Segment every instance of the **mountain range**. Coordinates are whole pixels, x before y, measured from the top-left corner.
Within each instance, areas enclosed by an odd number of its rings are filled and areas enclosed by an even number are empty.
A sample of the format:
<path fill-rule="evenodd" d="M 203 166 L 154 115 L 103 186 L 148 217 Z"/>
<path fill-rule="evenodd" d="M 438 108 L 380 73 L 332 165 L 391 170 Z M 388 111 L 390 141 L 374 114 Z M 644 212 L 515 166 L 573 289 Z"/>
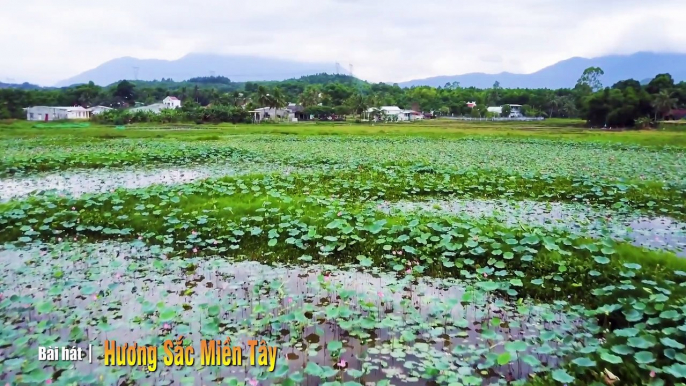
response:
<path fill-rule="evenodd" d="M 123 79 L 156 80 L 172 78 L 177 82 L 200 76 L 215 75 L 228 77 L 234 82 L 257 81 L 279 81 L 319 73 L 333 73 L 335 68 L 333 64 L 325 63 L 310 63 L 252 56 L 204 54 L 193 53 L 176 60 L 140 59 L 126 57 L 110 60 L 97 67 L 57 83 L 55 87 L 64 87 L 93 81 L 96 85 L 107 86 Z M 403 87 L 408 87 L 425 85 L 434 87 L 443 86 L 447 83 L 459 82 L 461 87 L 491 88 L 497 80 L 503 88 L 548 88 L 552 89 L 573 87 L 585 69 L 589 67 L 600 67 L 606 73 L 600 78 L 603 84 L 608 87 L 621 80 L 632 79 L 645 83 L 660 73 L 670 73 L 676 82 L 686 81 L 686 54 L 639 52 L 629 55 L 614 55 L 589 58 L 574 57 L 557 63 L 530 74 L 520 74 L 504 72 L 498 74 L 470 73 L 461 75 L 441 76 L 414 80 L 398 83 Z M 0 83 L 0 88 L 16 88 L 31 89 L 40 87 L 26 83 L 20 85 Z"/>
<path fill-rule="evenodd" d="M 128 57 L 117 58 L 104 63 L 97 67 L 57 83 L 56 87 L 61 87 L 93 81 L 97 85 L 105 86 L 124 79 L 153 80 L 159 80 L 163 78 L 170 78 L 176 81 L 181 81 L 200 76 L 217 75 L 225 76 L 236 82 L 283 80 L 313 74 L 327 72 L 331 73 L 335 71 L 334 63 L 309 63 L 251 56 L 233 55 L 223 55 L 192 53 L 177 60 L 139 59 Z"/>
<path fill-rule="evenodd" d="M 657 75 L 663 73 L 670 73 L 676 82 L 686 81 L 686 54 L 640 52 L 629 55 L 614 55 L 591 58 L 574 57 L 557 63 L 530 74 L 518 74 L 506 72 L 496 74 L 472 73 L 450 76 L 440 76 L 398 83 L 403 87 L 407 87 L 424 85 L 437 87 L 443 86 L 447 83 L 458 82 L 463 87 L 491 88 L 497 80 L 502 88 L 548 88 L 553 89 L 574 87 L 577 81 L 585 69 L 591 67 L 600 67 L 605 73 L 601 78 L 603 85 L 610 86 L 621 80 L 634 79 L 640 81 L 653 78 Z"/>

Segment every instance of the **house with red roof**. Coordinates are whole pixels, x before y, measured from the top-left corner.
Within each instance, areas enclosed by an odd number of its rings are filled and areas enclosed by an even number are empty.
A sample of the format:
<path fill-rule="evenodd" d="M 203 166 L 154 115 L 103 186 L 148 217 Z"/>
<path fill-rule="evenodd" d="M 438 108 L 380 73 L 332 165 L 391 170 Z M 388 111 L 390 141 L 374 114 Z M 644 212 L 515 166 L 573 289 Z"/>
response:
<path fill-rule="evenodd" d="M 686 119 L 686 109 L 672 109 L 669 113 L 665 115 L 666 120 L 667 119 L 676 120 Z"/>
<path fill-rule="evenodd" d="M 168 96 L 161 102 L 163 103 L 165 107 L 172 109 L 180 108 L 181 106 L 181 102 L 177 97 L 173 96 Z"/>

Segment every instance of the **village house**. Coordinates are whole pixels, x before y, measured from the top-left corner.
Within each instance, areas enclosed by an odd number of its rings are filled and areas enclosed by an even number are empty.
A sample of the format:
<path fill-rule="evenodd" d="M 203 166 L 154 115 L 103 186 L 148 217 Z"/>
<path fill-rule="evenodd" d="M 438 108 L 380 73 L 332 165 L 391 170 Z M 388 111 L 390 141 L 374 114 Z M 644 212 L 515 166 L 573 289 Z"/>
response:
<path fill-rule="evenodd" d="M 667 120 L 677 120 L 686 119 L 686 109 L 673 109 L 663 117 Z"/>
<path fill-rule="evenodd" d="M 94 106 L 88 109 L 90 111 L 91 115 L 97 115 L 112 109 L 111 107 L 101 106 Z"/>
<path fill-rule="evenodd" d="M 509 118 L 519 118 L 523 117 L 523 115 L 521 111 L 522 105 L 512 104 L 510 104 L 510 113 L 508 117 Z M 487 111 L 490 113 L 497 114 L 495 115 L 502 116 L 503 106 L 498 106 L 496 107 L 487 107 Z"/>
<path fill-rule="evenodd" d="M 374 119 L 375 112 L 381 112 L 387 119 L 389 118 L 393 120 L 402 121 L 411 121 L 425 118 L 421 113 L 413 110 L 408 110 L 402 109 L 396 106 L 382 106 L 379 108 L 370 108 L 366 111 L 365 115 L 365 119 Z"/>
<path fill-rule="evenodd" d="M 162 111 L 160 110 L 169 109 L 169 107 L 165 104 L 163 103 L 156 103 L 154 104 L 136 107 L 129 109 L 128 111 L 133 113 L 138 112 L 146 112 L 151 113 L 158 114 Z"/>
<path fill-rule="evenodd" d="M 519 118 L 523 117 L 522 110 L 521 112 L 522 106 L 523 105 L 514 104 L 510 104 L 510 113 L 509 117 L 512 118 Z"/>
<path fill-rule="evenodd" d="M 73 119 L 90 119 L 90 111 L 80 106 L 63 107 L 51 106 L 33 106 L 24 109 L 27 114 L 27 120 L 32 121 L 47 121 Z"/>
<path fill-rule="evenodd" d="M 424 119 L 424 118 L 423 114 L 413 110 L 404 110 L 402 111 L 403 119 L 400 120 L 408 121 L 412 121 Z"/>
<path fill-rule="evenodd" d="M 158 114 L 163 110 L 168 109 L 174 109 L 181 108 L 181 101 L 177 98 L 173 96 L 168 96 L 160 103 L 155 103 L 150 105 L 134 107 L 129 110 L 131 112 L 147 112 L 151 113 Z"/>
<path fill-rule="evenodd" d="M 288 106 L 282 108 L 264 107 L 249 111 L 252 117 L 254 122 L 258 123 L 265 119 L 271 119 L 275 118 L 280 119 L 286 119 L 289 121 L 298 121 L 309 120 L 310 116 L 304 113 L 304 107 L 293 103 L 289 103 Z"/>
<path fill-rule="evenodd" d="M 173 96 L 168 96 L 161 102 L 168 108 L 174 109 L 176 108 L 180 108 L 181 106 L 181 102 L 177 97 Z"/>

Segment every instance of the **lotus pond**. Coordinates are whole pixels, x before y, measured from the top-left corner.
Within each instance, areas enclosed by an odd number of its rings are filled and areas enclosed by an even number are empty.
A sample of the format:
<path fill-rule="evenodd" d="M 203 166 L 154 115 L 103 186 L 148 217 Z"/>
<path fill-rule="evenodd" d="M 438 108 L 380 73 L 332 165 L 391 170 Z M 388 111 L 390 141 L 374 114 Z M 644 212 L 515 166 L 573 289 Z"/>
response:
<path fill-rule="evenodd" d="M 104 140 L 35 139 L 3 141 L 0 217 L 0 256 L 1 380 L 5 384 L 114 385 L 224 384 L 393 385 L 571 384 L 676 385 L 686 382 L 686 261 L 683 257 L 684 242 L 686 157 L 681 149 L 534 140 L 355 137 L 301 137 L 248 135 L 196 141 L 108 139 Z M 105 367 L 101 361 L 104 339 L 157 345 L 183 335 L 188 346 L 204 338 L 243 342 L 257 336 L 280 349 L 274 372 L 258 367 L 168 367 L 160 364 L 154 373 L 139 367 Z M 38 362 L 37 346 L 93 344 L 95 363 Z"/>

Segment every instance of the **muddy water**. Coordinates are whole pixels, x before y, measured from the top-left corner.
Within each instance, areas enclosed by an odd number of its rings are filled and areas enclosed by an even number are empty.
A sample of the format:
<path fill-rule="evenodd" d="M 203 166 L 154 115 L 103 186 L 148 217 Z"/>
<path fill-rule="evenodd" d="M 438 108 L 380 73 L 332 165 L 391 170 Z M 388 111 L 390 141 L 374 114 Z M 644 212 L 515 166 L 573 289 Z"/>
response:
<path fill-rule="evenodd" d="M 281 172 L 288 173 L 298 171 L 304 171 L 290 167 L 262 166 L 253 164 L 245 165 L 228 164 L 224 165 L 206 165 L 195 167 L 172 167 L 145 169 L 102 170 L 80 170 L 38 174 L 27 177 L 0 179 L 0 201 L 25 196 L 34 193 L 51 191 L 76 196 L 88 193 L 100 193 L 119 188 L 129 189 L 146 187 L 155 184 L 164 184 L 168 185 L 185 183 L 207 178 L 263 173 Z"/>
<path fill-rule="evenodd" d="M 593 208 L 579 204 L 551 203 L 531 201 L 484 200 L 476 199 L 472 200 L 461 200 L 414 202 L 404 201 L 379 205 L 379 209 L 387 213 L 396 210 L 404 212 L 414 211 L 473 217 L 492 217 L 510 226 L 524 225 L 563 229 L 567 231 L 596 237 L 607 236 L 630 242 L 636 246 L 673 251 L 679 256 L 686 257 L 686 224 L 667 217 L 648 217 L 633 213 L 623 213 L 607 209 Z"/>
<path fill-rule="evenodd" d="M 236 377 L 240 381 L 256 379 L 262 385 L 276 382 L 249 366 L 226 367 L 182 368 L 159 365 L 155 373 L 148 373 L 139 368 L 105 367 L 102 363 L 103 343 L 105 339 L 161 345 L 164 339 L 183 335 L 192 341 L 198 354 L 200 338 L 224 340 L 228 335 L 248 353 L 246 341 L 251 338 L 265 339 L 280 348 L 277 368 L 287 364 L 289 374 L 301 371 L 310 362 L 333 369 L 329 380 L 354 380 L 363 384 L 388 379 L 395 385 L 441 384 L 460 381 L 464 384 L 497 384 L 524 378 L 546 365 L 555 367 L 562 356 L 570 354 L 574 348 L 561 340 L 593 339 L 577 316 L 564 313 L 549 305 L 529 305 L 521 308 L 492 296 L 477 296 L 478 300 L 465 303 L 459 302 L 470 286 L 453 280 L 426 280 L 375 271 L 362 272 L 357 268 L 265 266 L 254 262 L 234 263 L 223 257 L 181 260 L 165 258 L 162 251 L 151 251 L 125 244 L 63 244 L 39 250 L 7 250 L 0 252 L 0 266 L 5 274 L 1 279 L 3 328 L 1 340 L 7 342 L 32 334 L 67 344 L 94 345 L 94 364 L 79 363 L 75 372 L 61 372 L 36 361 L 36 344 L 29 341 L 3 349 L 5 358 L 25 358 L 31 365 L 40 367 L 52 377 L 73 375 L 80 385 L 86 376 L 102 377 L 102 383 L 111 384 L 126 378 L 136 384 L 166 384 L 182 380 L 199 385 L 212 384 L 228 377 Z M 507 342 L 524 341 L 528 347 L 508 365 L 498 366 L 494 361 Z M 342 341 L 345 349 L 339 359 L 326 349 L 330 341 Z M 543 345 L 538 338 L 542 331 L 555 331 L 555 338 Z M 2 382 L 10 380 L 18 371 L 4 365 Z M 32 304 L 52 303 L 50 312 L 37 313 Z M 324 382 L 317 377 L 306 376 L 301 384 L 316 385 Z M 444 378 L 421 377 L 440 367 Z M 374 323 L 364 329 L 355 324 L 363 317 Z M 162 314 L 174 309 L 174 318 L 161 320 Z M 211 306 L 219 306 L 221 310 L 215 319 L 211 314 Z M 365 376 L 350 372 L 367 368 Z M 41 321 L 51 327 L 41 331 Z M 489 336 L 483 330 L 494 331 Z"/>

